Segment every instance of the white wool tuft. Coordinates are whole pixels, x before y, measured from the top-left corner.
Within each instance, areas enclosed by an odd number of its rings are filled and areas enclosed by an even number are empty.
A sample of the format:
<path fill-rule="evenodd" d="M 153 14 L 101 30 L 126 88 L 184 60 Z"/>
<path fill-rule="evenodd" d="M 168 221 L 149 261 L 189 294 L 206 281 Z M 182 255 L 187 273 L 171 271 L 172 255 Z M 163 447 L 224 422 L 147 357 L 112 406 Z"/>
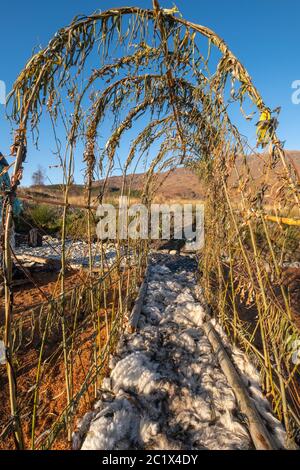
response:
<path fill-rule="evenodd" d="M 234 394 L 218 364 L 209 342 L 201 327 L 206 316 L 204 308 L 197 300 L 199 293 L 194 276 L 189 265 L 191 259 L 184 257 L 171 257 L 174 261 L 174 269 L 170 261 L 167 266 L 158 263 L 150 266 L 148 289 L 139 322 L 139 330 L 131 336 L 128 332 L 124 334 L 110 363 L 111 369 L 110 379 L 104 381 L 101 388 L 102 398 L 97 404 L 87 434 L 86 429 L 79 436 L 86 434 L 82 449 L 102 449 L 106 450 L 123 449 L 251 449 L 252 445 L 245 423 L 239 420 L 239 409 Z M 240 351 L 235 348 L 233 355 L 240 368 L 244 381 L 249 381 L 253 399 L 263 399 L 259 385 L 259 378 L 255 369 Z M 264 416 L 270 415 L 276 436 L 281 440 L 282 436 L 277 420 L 268 412 L 265 401 L 263 408 Z M 215 322 L 216 328 L 229 348 L 229 343 L 220 326 Z M 78 449 L 78 437 L 76 443 Z"/>
<path fill-rule="evenodd" d="M 160 375 L 156 371 L 159 365 L 150 361 L 150 359 L 144 354 L 140 352 L 135 352 L 118 362 L 111 374 L 112 388 L 115 393 L 117 393 L 121 390 L 133 390 L 138 393 L 142 393 L 146 394 L 151 393 L 152 389 L 156 387 L 156 382 L 160 380 Z"/>

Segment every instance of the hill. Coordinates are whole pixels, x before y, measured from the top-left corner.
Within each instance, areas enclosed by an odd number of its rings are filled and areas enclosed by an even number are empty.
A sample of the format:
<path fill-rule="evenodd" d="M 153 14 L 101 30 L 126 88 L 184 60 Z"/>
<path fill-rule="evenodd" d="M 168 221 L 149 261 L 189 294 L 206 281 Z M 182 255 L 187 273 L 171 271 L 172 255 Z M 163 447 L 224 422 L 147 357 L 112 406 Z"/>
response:
<path fill-rule="evenodd" d="M 198 176 L 190 169 L 180 167 L 169 173 L 163 173 L 157 176 L 157 183 L 162 183 L 158 189 L 156 199 L 159 201 L 184 200 L 203 200 L 205 197 L 205 187 Z M 54 199 L 61 200 L 62 194 L 60 184 L 53 185 L 37 186 L 29 188 L 21 188 L 21 194 L 26 194 L 36 198 Z M 269 156 L 265 154 L 257 155 L 249 155 L 247 158 L 248 165 L 254 185 L 259 184 L 263 176 L 264 166 Z M 131 196 L 138 199 L 141 195 L 146 181 L 146 174 L 127 175 L 125 185 L 131 187 Z M 107 182 L 105 194 L 107 198 L 116 198 L 120 194 L 123 182 L 123 176 L 111 176 Z M 277 165 L 277 171 L 271 173 L 268 182 L 272 188 L 268 197 L 270 200 L 278 186 L 282 183 L 279 177 L 282 169 L 282 165 L 280 161 Z M 85 199 L 83 185 L 73 185 L 70 191 L 70 200 L 71 204 L 76 202 L 83 204 Z M 292 164 L 296 170 L 300 175 L 300 151 L 286 151 L 287 164 Z M 103 180 L 99 181 L 95 181 L 93 185 L 93 197 L 98 196 L 100 187 L 103 185 Z M 230 183 L 234 191 L 237 187 L 237 175 L 231 175 Z M 237 162 L 237 166 L 241 175 L 243 173 L 242 156 Z"/>

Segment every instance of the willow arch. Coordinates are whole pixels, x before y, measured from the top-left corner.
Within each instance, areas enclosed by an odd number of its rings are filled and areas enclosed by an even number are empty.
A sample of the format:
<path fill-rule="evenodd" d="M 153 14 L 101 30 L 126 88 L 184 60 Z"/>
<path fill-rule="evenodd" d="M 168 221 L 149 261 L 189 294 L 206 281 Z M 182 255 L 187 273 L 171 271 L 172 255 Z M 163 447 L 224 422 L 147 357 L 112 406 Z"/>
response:
<path fill-rule="evenodd" d="M 64 182 L 63 228 L 68 214 L 70 189 L 79 142 L 83 147 L 88 218 L 89 246 L 91 244 L 92 204 L 92 187 L 96 169 L 106 168 L 105 182 L 116 163 L 116 152 L 125 133 L 141 118 L 145 120 L 131 144 L 123 167 L 124 191 L 127 173 L 131 167 L 136 169 L 155 141 L 159 142 L 157 153 L 149 162 L 143 196 L 145 201 L 150 202 L 155 192 L 155 172 L 189 164 L 205 178 L 207 191 L 207 225 L 206 248 L 202 258 L 206 299 L 213 307 L 219 320 L 232 338 L 254 356 L 261 371 L 266 391 L 290 435 L 299 421 L 298 368 L 291 366 L 288 337 L 296 338 L 298 334 L 287 293 L 281 284 L 282 268 L 280 248 L 273 246 L 273 240 L 282 230 L 282 226 L 270 224 L 265 202 L 270 197 L 271 185 L 268 176 L 279 171 L 283 184 L 278 190 L 279 208 L 288 207 L 289 213 L 300 208 L 297 172 L 291 164 L 276 133 L 278 115 L 267 107 L 245 68 L 219 36 L 209 29 L 183 19 L 175 9 L 162 9 L 155 0 L 152 9 L 125 7 L 76 18 L 69 26 L 58 31 L 46 48 L 33 55 L 17 79 L 10 96 L 9 116 L 16 129 L 12 150 L 15 157 L 14 171 L 4 205 L 5 232 L 4 245 L 5 300 L 6 316 L 5 340 L 10 356 L 8 367 L 15 438 L 18 447 L 23 447 L 22 424 L 18 414 L 12 356 L 12 264 L 13 254 L 9 242 L 12 223 L 12 204 L 22 177 L 22 167 L 26 157 L 28 130 L 36 132 L 44 115 L 48 115 L 55 130 L 62 122 L 65 127 L 64 157 L 61 157 Z M 252 152 L 259 159 L 255 149 L 240 132 L 232 117 L 231 108 L 236 105 L 251 108 L 250 120 L 256 118 L 257 144 L 268 149 L 268 156 L 264 160 L 262 177 L 256 182 L 249 160 L 241 157 Z M 65 356 L 67 400 L 66 427 L 70 425 L 68 417 L 74 407 L 65 332 L 62 339 Z M 238 304 L 245 302 L 255 307 L 259 320 L 251 327 L 238 315 Z M 103 149 L 99 149 L 99 136 L 107 115 L 113 116 L 114 122 Z M 66 230 L 62 229 L 62 247 L 61 294 L 65 289 L 65 271 L 67 262 L 65 252 Z M 35 409 L 31 444 L 35 446 Z M 257 235 L 264 237 L 264 249 L 258 245 Z M 104 199 L 105 183 L 97 198 Z M 261 344 L 258 349 L 255 339 L 258 333 Z M 91 271 L 93 262 L 91 250 L 89 255 Z M 263 269 L 266 262 L 269 267 L 268 273 Z M 62 319 L 62 331 L 67 327 Z"/>

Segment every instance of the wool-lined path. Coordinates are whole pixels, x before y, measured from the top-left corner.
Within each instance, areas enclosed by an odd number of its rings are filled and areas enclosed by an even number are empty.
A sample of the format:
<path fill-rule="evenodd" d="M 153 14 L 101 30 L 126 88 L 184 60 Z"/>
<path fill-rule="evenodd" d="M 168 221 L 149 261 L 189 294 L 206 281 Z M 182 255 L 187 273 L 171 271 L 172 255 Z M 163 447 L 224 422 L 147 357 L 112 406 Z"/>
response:
<path fill-rule="evenodd" d="M 101 399 L 96 405 L 94 410 L 86 415 L 73 439 L 73 448 L 79 448 L 83 440 L 82 449 L 122 450 L 127 449 L 167 449 L 171 450 L 216 449 L 252 449 L 253 445 L 246 424 L 244 416 L 240 413 L 234 393 L 219 365 L 208 340 L 201 327 L 206 313 L 198 299 L 197 291 L 198 287 L 195 278 L 196 260 L 185 256 L 164 256 L 154 255 L 149 271 L 149 284 L 137 330 L 134 334 L 126 333 L 118 346 L 117 351 L 110 362 L 111 372 L 110 377 L 104 381 L 101 391 Z M 267 403 L 260 393 L 255 370 L 245 359 L 242 353 L 234 351 L 242 373 L 250 374 L 255 383 L 248 383 L 259 398 L 260 405 L 279 440 L 284 439 L 284 433 L 279 423 L 269 412 Z"/>

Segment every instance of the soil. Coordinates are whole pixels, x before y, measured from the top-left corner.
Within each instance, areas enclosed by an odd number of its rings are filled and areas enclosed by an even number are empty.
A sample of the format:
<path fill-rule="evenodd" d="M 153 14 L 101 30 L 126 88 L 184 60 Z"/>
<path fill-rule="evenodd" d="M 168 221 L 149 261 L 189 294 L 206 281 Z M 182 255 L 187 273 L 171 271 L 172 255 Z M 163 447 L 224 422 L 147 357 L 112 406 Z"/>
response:
<path fill-rule="evenodd" d="M 67 405 L 64 359 L 62 348 L 57 347 L 62 343 L 61 327 L 50 331 L 45 345 L 43 357 L 43 371 L 40 381 L 38 410 L 35 437 L 37 449 Z M 17 387 L 18 402 L 24 434 L 25 448 L 31 448 L 31 433 L 34 392 L 41 341 L 41 334 L 34 334 L 31 341 L 27 342 L 23 339 L 30 335 L 32 325 L 28 321 L 24 323 L 22 334 L 22 345 L 15 355 L 15 370 L 17 370 Z M 79 317 L 74 342 L 73 354 L 69 361 L 73 366 L 73 395 L 79 391 L 93 362 L 93 354 L 95 342 L 95 334 L 91 316 L 87 314 L 87 319 Z M 60 285 L 57 272 L 34 274 L 35 285 L 30 284 L 23 286 L 16 287 L 14 294 L 14 318 L 24 315 L 31 309 L 45 301 L 46 297 L 55 298 L 59 293 Z M 6 369 L 6 365 L 0 365 L 0 449 L 11 450 L 16 448 L 12 434 L 9 430 L 10 414 L 9 393 Z M 80 398 L 76 411 L 76 417 L 80 418 L 90 409 L 95 399 L 95 388 L 92 384 Z M 107 342 L 106 319 L 110 322 L 113 293 L 110 293 L 107 300 L 108 304 L 107 317 L 103 308 L 99 311 L 97 317 L 101 326 L 99 342 L 102 346 Z M 69 271 L 66 277 L 66 291 L 82 283 L 86 275 L 83 271 Z M 55 440 L 52 449 L 71 449 L 65 431 L 61 431 Z M 107 372 L 106 363 L 99 375 L 98 385 Z M 4 303 L 2 298 L 0 304 L 1 325 L 4 317 Z"/>
<path fill-rule="evenodd" d="M 60 283 L 57 272 L 48 272 L 31 273 L 35 285 L 29 280 L 25 284 L 14 287 L 14 313 L 20 313 L 24 312 L 24 309 L 29 310 L 38 305 L 50 299 L 58 296 L 60 291 Z M 86 275 L 85 273 L 78 271 L 71 271 L 71 270 L 66 273 L 65 285 L 67 290 L 68 290 L 81 283 L 84 279 Z M 0 299 L 0 321 L 2 322 L 4 310 L 3 298 Z"/>

